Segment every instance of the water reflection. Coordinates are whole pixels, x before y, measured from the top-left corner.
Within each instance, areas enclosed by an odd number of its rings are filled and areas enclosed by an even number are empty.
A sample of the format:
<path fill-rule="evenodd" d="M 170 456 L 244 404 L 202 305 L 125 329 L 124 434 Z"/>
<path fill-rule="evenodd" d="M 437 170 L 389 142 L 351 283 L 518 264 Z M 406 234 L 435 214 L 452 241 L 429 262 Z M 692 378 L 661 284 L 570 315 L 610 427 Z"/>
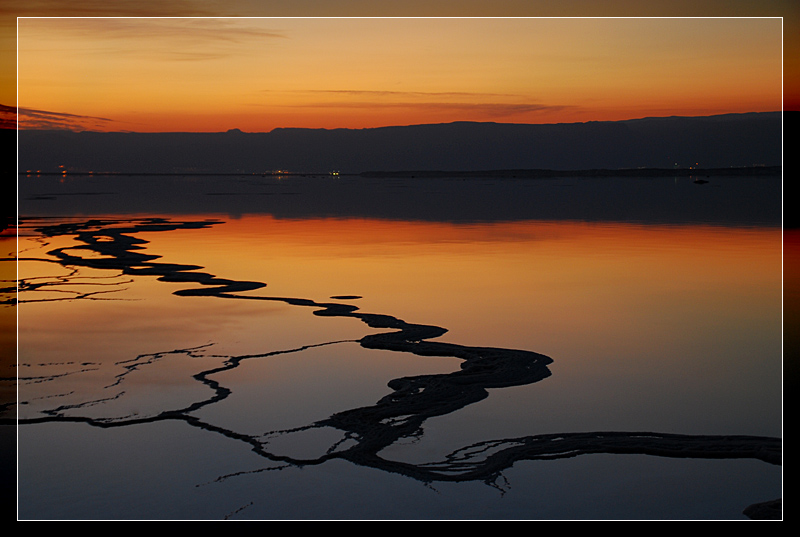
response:
<path fill-rule="evenodd" d="M 224 223 L 219 219 L 185 220 L 150 217 L 137 219 L 106 219 L 33 222 L 32 255 L 20 252 L 20 263 L 56 265 L 60 273 L 22 274 L 19 294 L 22 326 L 41 336 L 46 310 L 25 309 L 52 304 L 147 300 L 142 315 L 157 316 L 168 285 L 174 297 L 192 302 L 197 320 L 211 298 L 246 307 L 234 314 L 248 317 L 265 306 L 310 311 L 322 322 L 358 320 L 364 329 L 335 330 L 337 338 L 311 342 L 308 333 L 282 340 L 296 344 L 257 349 L 213 343 L 166 347 L 147 353 L 132 351 L 144 343 L 136 340 L 107 373 L 100 351 L 97 363 L 87 359 L 87 341 L 76 351 L 84 360 L 64 363 L 68 350 L 51 350 L 61 363 L 33 362 L 34 349 L 46 351 L 47 344 L 23 337 L 20 365 L 40 374 L 21 375 L 21 423 L 26 426 L 49 422 L 86 424 L 109 429 L 176 420 L 245 444 L 255 453 L 281 467 L 309 467 L 339 459 L 428 483 L 480 481 L 501 487 L 502 472 L 521 460 L 548 460 L 593 453 L 615 453 L 704 458 L 752 458 L 772 464 L 781 463 L 781 440 L 767 435 L 677 434 L 648 429 L 578 431 L 560 428 L 554 433 L 515 435 L 462 443 L 438 460 L 415 463 L 388 456 L 400 443 L 423 441 L 429 422 L 479 406 L 492 390 L 529 386 L 551 376 L 550 357 L 524 349 L 536 347 L 516 326 L 507 341 L 525 343 L 516 348 L 469 343 L 524 319 L 526 324 L 562 325 L 545 345 L 564 340 L 594 324 L 593 336 L 622 323 L 626 334 L 646 337 L 676 328 L 686 304 L 667 294 L 702 291 L 696 313 L 701 318 L 713 310 L 713 323 L 724 322 L 722 303 L 730 303 L 732 286 L 755 317 L 744 321 L 765 330 L 748 343 L 774 339 L 775 304 L 779 304 L 779 234 L 769 229 L 726 230 L 698 227 L 684 228 L 600 227 L 574 223 L 526 222 L 464 226 L 412 222 L 312 219 L 282 221 L 265 216 Z M 443 371 L 394 377 L 383 397 L 294 426 L 249 432 L 213 410 L 231 404 L 240 389 L 233 374 L 254 362 L 335 347 L 354 343 L 367 350 L 457 359 L 457 367 L 447 361 Z M 157 365 L 162 368 L 158 377 L 181 387 L 161 396 L 157 404 L 113 406 L 135 397 L 129 380 Z M 325 429 L 338 434 L 319 442 L 321 454 L 302 456 L 277 448 L 286 438 Z M 458 327 L 457 334 L 435 324 L 402 321 L 398 313 L 442 318 Z M 517 291 L 520 300 L 491 302 L 506 282 Z M 652 308 L 658 310 L 673 326 L 648 327 Z M 90 316 L 58 322 L 70 324 L 85 337 Z M 578 298 L 594 307 L 590 310 L 557 304 Z M 72 385 L 70 378 L 98 374 L 97 380 Z M 196 334 L 165 337 L 163 342 L 196 339 Z M 662 299 L 650 309 L 637 302 L 655 296 Z M 365 305 L 381 307 L 392 314 L 366 312 Z M 435 273 L 458 281 L 447 288 Z M 395 296 L 390 283 L 407 278 Z M 408 268 L 413 266 L 432 272 L 424 278 Z M 407 299 L 416 286 L 425 300 Z M 175 310 L 166 309 L 163 322 L 171 324 Z M 645 320 L 632 328 L 624 322 L 638 316 Z M 61 386 L 50 392 L 40 390 L 42 384 Z M 202 234 L 203 241 L 186 240 L 191 234 Z M 463 261 L 478 258 L 484 260 L 471 267 Z M 591 271 L 591 283 L 576 274 Z M 650 347 L 635 343 L 639 355 Z M 446 313 L 439 310 L 442 301 L 449 301 Z M 630 343 L 614 341 L 617 351 Z M 714 255 L 702 256 L 712 243 Z M 219 475 L 221 481 L 240 473 Z M 200 256 L 202 264 L 186 264 Z M 558 347 L 569 353 L 569 342 Z M 473 315 L 463 314 L 468 303 Z"/>

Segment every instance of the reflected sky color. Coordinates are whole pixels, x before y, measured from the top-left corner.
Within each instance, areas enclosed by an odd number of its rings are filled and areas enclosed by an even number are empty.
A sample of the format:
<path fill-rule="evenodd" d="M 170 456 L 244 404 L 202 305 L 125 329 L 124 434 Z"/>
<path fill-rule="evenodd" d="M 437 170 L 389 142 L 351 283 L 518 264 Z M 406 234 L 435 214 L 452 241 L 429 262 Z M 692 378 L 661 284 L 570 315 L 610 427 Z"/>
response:
<path fill-rule="evenodd" d="M 343 19 L 32 19 L 21 19 L 19 26 L 19 103 L 23 128 L 58 124 L 94 130 L 169 131 L 268 131 L 276 127 L 355 128 L 460 121 L 548 123 L 627 119 L 650 116 L 691 115 L 780 110 L 782 105 L 782 22 L 779 18 L 749 19 Z"/>
<path fill-rule="evenodd" d="M 780 412 L 781 270 L 781 233 L 779 229 L 628 225 L 533 221 L 460 225 L 442 223 L 348 219 L 278 219 L 266 215 L 244 217 L 205 229 L 144 234 L 147 251 L 160 255 L 159 262 L 201 264 L 205 271 L 233 279 L 265 282 L 267 287 L 253 294 L 330 301 L 330 296 L 360 296 L 348 301 L 369 313 L 387 313 L 408 321 L 447 327 L 443 342 L 528 349 L 555 357 L 553 386 L 580 377 L 585 383 L 565 392 L 583 397 L 613 385 L 652 385 L 654 394 L 644 397 L 636 388 L 636 404 L 615 392 L 605 404 L 633 407 L 617 416 L 629 428 L 658 428 L 637 412 L 656 401 L 687 407 L 679 419 L 667 412 L 663 418 L 699 433 L 708 426 L 742 428 L 753 434 L 778 434 Z M 170 295 L 187 284 L 159 282 L 144 276 L 127 285 L 128 277 L 115 276 L 121 290 L 96 301 L 36 302 L 20 305 L 20 360 L 65 361 L 65 349 L 74 349 L 76 360 L 118 361 L 145 352 L 155 352 L 215 342 L 227 354 L 246 354 L 327 341 L 360 338 L 366 329 L 359 321 L 313 317 L 306 308 Z M 65 272 L 41 262 L 21 262 L 21 278 Z M 720 419 L 711 408 L 689 410 L 692 402 L 703 407 L 705 400 L 728 408 L 729 417 Z M 20 298 L 55 298 L 57 294 L 36 291 Z M 673 390 L 683 391 L 686 402 L 677 404 Z M 60 238 L 47 248 L 73 242 Z M 748 415 L 754 422 L 740 423 Z"/>
<path fill-rule="evenodd" d="M 323 303 L 351 304 L 361 311 L 447 329 L 432 341 L 458 346 L 518 349 L 552 357 L 544 378 L 487 389 L 487 397 L 427 418 L 417 434 L 402 436 L 379 451 L 384 460 L 417 468 L 486 441 L 598 431 L 652 431 L 665 434 L 781 436 L 781 228 L 775 227 L 528 220 L 460 223 L 365 218 L 279 218 L 265 213 L 233 218 L 215 213 L 171 218 L 175 221 L 209 221 L 208 227 L 140 228 L 141 253 L 156 255 L 160 267 L 177 264 L 232 280 L 262 282 L 267 286 L 228 296 L 181 296 L 173 294 L 199 285 L 72 263 L 62 267 L 49 252 L 84 244 L 69 233 L 41 237 L 33 228 L 61 221 L 50 217 L 26 219 L 20 229 L 19 380 L 19 404 L 5 409 L 20 415 L 20 513 L 23 518 L 347 518 L 475 518 L 535 518 L 741 518 L 744 506 L 779 495 L 780 467 L 750 460 L 727 460 L 721 474 L 737 476 L 735 485 L 716 473 L 717 462 L 624 456 L 513 464 L 496 484 L 504 493 L 475 481 L 430 486 L 382 467 L 322 458 L 336 445 L 354 445 L 333 416 L 364 412 L 364 418 L 393 392 L 396 379 L 432 378 L 442 381 L 462 369 L 463 359 L 364 346 L 362 337 L 387 332 L 354 317 L 315 315 Z M 105 230 L 160 215 L 109 217 Z M 85 248 L 68 251 L 95 260 L 99 256 Z M 255 442 L 272 455 L 264 457 L 249 449 Z M 290 459 L 315 461 L 310 465 L 282 464 Z M 386 494 L 403 496 L 403 502 L 387 501 Z M 533 482 L 542 493 L 530 496 Z M 171 410 L 180 416 L 158 418 Z M 610 500 L 596 504 L 595 494 Z"/>
<path fill-rule="evenodd" d="M 304 296 L 321 301 L 334 294 L 362 295 L 356 305 L 367 311 L 390 312 L 406 320 L 441 325 L 450 330 L 442 339 L 475 345 L 500 345 L 557 355 L 564 346 L 578 345 L 575 354 L 628 350 L 636 362 L 651 352 L 645 348 L 656 341 L 681 353 L 702 347 L 706 353 L 717 345 L 716 355 L 758 353 L 758 346 L 767 344 L 779 351 L 780 334 L 781 235 L 778 229 L 735 229 L 706 226 L 645 226 L 564 222 L 524 222 L 460 225 L 433 223 L 348 219 L 280 220 L 254 215 L 203 231 L 212 242 L 202 262 L 210 272 L 247 280 L 267 281 L 267 293 L 279 296 Z M 153 236 L 152 249 L 165 255 L 165 261 L 191 258 L 190 230 Z M 757 337 L 746 351 L 736 333 L 742 329 Z M 232 252 L 245 252 L 252 262 L 243 263 Z"/>

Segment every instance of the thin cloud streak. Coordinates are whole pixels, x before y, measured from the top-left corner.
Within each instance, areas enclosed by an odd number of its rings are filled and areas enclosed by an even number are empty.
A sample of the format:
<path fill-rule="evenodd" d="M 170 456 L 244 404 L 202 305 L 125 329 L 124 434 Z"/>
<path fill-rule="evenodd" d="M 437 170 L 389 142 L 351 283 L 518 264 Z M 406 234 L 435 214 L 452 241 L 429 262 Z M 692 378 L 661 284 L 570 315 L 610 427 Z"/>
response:
<path fill-rule="evenodd" d="M 20 19 L 20 51 L 34 44 L 24 37 L 29 34 L 44 43 L 52 42 L 54 47 L 75 47 L 72 54 L 81 55 L 91 61 L 115 58 L 117 63 L 121 61 L 143 61 L 173 63 L 184 63 L 218 62 L 233 58 L 251 57 L 260 53 L 269 41 L 289 39 L 285 32 L 264 27 L 256 23 L 234 19 L 172 19 L 104 18 L 78 19 Z"/>
<path fill-rule="evenodd" d="M 199 2 L 195 0 L 174 0 L 167 2 L 160 0 L 115 0 L 111 3 L 107 0 L 82 0 L 71 2 L 64 2 L 60 0 L 5 0 L 0 7 L 0 17 L 16 16 L 99 17 L 108 16 L 131 17 L 200 16 L 218 16 L 221 10 L 219 2 Z"/>
<path fill-rule="evenodd" d="M 575 107 L 560 105 L 547 105 L 524 103 L 481 103 L 449 102 L 326 102 L 322 103 L 309 103 L 290 105 L 279 105 L 288 108 L 309 108 L 374 110 L 391 109 L 407 109 L 424 110 L 428 112 L 463 112 L 482 117 L 505 117 L 525 114 L 535 112 L 550 112 L 563 111 Z"/>
<path fill-rule="evenodd" d="M 17 124 L 17 115 L 16 108 L 9 106 L 0 104 L 0 129 L 15 129 Z"/>
<path fill-rule="evenodd" d="M 22 108 L 18 111 L 18 120 L 20 128 L 31 129 L 44 129 L 73 130 L 77 131 L 98 129 L 96 130 L 101 130 L 114 122 L 114 120 L 107 118 L 48 111 Z"/>
<path fill-rule="evenodd" d="M 475 96 L 492 97 L 519 97 L 519 95 L 500 93 L 476 92 L 436 92 L 414 91 L 375 90 L 365 90 L 349 89 L 339 90 L 323 89 L 321 90 L 305 90 L 305 93 L 313 94 L 318 93 L 337 94 L 360 95 L 391 96 L 411 96 L 456 97 L 471 97 Z"/>
<path fill-rule="evenodd" d="M 464 112 L 475 118 L 494 118 L 516 116 L 536 112 L 555 112 L 575 109 L 575 106 L 557 105 L 549 105 L 527 102 L 498 102 L 483 99 L 499 98 L 518 98 L 522 96 L 508 93 L 450 91 L 439 92 L 427 91 L 370 90 L 348 89 L 314 89 L 294 92 L 295 95 L 334 95 L 378 98 L 385 97 L 389 100 L 334 101 L 314 102 L 281 105 L 269 104 L 277 108 L 312 109 L 354 109 L 379 112 L 383 110 L 400 109 L 423 111 L 427 113 L 453 113 Z M 451 99 L 447 101 L 412 100 L 417 97 Z M 465 98 L 471 101 L 458 101 Z M 390 100 L 395 98 L 401 98 L 401 100 Z"/>
<path fill-rule="evenodd" d="M 236 43 L 245 42 L 253 38 L 287 38 L 285 32 L 262 27 L 246 19 L 228 18 L 68 18 L 26 18 L 22 17 L 20 23 L 50 30 L 62 38 L 72 35 L 88 41 L 97 41 L 158 38 L 165 39 L 182 40 L 193 39 L 207 47 L 211 43 L 220 41 Z"/>

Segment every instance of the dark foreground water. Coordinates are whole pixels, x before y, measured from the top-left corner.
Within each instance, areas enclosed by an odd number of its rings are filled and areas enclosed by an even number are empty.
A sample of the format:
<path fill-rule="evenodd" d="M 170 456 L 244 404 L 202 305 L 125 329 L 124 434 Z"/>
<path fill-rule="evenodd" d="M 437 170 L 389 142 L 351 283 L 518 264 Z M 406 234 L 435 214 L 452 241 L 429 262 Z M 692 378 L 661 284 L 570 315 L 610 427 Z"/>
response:
<path fill-rule="evenodd" d="M 746 507 L 782 497 L 781 181 L 779 177 L 713 177 L 701 185 L 688 178 L 627 178 L 530 180 L 462 178 L 199 177 L 20 177 L 19 303 L 3 305 L 5 318 L 18 314 L 17 401 L 3 405 L 6 425 L 18 418 L 18 517 L 29 519 L 744 519 Z M 14 236 L 2 241 L 5 269 L 15 256 Z"/>

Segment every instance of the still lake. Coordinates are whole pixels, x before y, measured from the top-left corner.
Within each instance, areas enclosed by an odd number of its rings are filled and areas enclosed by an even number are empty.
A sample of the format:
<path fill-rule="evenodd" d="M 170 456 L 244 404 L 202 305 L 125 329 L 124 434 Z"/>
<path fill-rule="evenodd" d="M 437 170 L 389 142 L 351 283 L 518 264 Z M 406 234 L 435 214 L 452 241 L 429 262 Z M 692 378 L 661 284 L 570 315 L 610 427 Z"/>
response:
<path fill-rule="evenodd" d="M 206 176 L 19 177 L 18 304 L 2 306 L 18 313 L 17 403 L 5 406 L 5 416 L 18 416 L 19 519 L 740 519 L 746 506 L 782 497 L 782 466 L 749 456 L 698 455 L 686 441 L 723 445 L 735 436 L 782 438 L 782 186 L 780 177 L 708 177 L 703 185 L 688 177 L 515 179 L 470 177 L 422 178 Z M 14 257 L 14 236 L 2 241 L 5 259 Z M 621 443 L 608 447 L 604 439 L 619 434 Z M 569 441 L 562 450 L 538 447 Z"/>

